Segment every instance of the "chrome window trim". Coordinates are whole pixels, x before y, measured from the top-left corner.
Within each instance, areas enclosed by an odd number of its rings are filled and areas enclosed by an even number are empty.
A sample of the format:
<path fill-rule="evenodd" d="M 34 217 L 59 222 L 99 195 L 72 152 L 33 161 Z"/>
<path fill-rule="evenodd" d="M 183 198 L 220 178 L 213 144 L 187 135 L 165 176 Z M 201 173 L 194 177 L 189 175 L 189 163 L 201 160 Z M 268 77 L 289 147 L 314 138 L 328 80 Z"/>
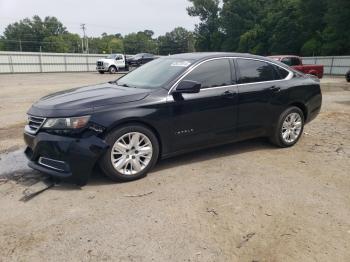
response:
<path fill-rule="evenodd" d="M 182 80 L 190 73 L 199 66 L 204 63 L 215 60 L 228 59 L 238 59 L 253 60 L 267 63 L 273 65 L 277 66 L 285 70 L 290 73 L 285 77 L 287 78 L 281 79 L 268 81 L 264 81 L 247 83 L 239 84 L 235 84 L 223 86 L 213 87 L 201 89 L 201 92 L 207 90 L 209 90 L 219 88 L 225 88 L 235 86 L 239 86 L 255 84 L 263 83 L 276 82 L 289 80 L 293 77 L 294 73 L 290 70 L 275 63 L 271 61 L 267 61 L 262 59 L 254 58 L 226 56 L 224 57 L 220 57 L 207 59 L 191 66 L 186 70 L 172 86 L 169 90 L 167 95 L 171 95 L 172 91 L 174 90 L 181 80 Z"/>

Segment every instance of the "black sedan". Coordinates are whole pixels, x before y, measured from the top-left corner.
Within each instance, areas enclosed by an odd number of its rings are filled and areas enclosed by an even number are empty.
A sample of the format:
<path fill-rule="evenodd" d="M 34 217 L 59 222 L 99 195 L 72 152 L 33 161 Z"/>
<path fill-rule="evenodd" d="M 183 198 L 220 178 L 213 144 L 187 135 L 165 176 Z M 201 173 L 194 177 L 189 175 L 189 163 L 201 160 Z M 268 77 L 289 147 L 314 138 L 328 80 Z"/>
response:
<path fill-rule="evenodd" d="M 146 53 L 139 53 L 141 54 L 137 54 L 127 59 L 127 62 L 129 66 L 135 66 L 137 67 L 147 63 L 157 58 L 152 54 Z"/>
<path fill-rule="evenodd" d="M 256 137 L 267 137 L 278 147 L 289 147 L 297 143 L 303 132 L 304 124 L 316 117 L 321 108 L 322 96 L 318 79 L 300 73 L 279 62 L 263 57 L 245 54 L 231 53 L 194 53 L 163 57 L 153 61 L 112 82 L 64 91 L 44 97 L 33 105 L 28 112 L 28 123 L 25 128 L 24 136 L 27 146 L 25 153 L 29 160 L 29 166 L 53 176 L 62 177 L 74 177 L 78 183 L 85 184 L 93 168 L 98 165 L 108 177 L 114 180 L 128 181 L 144 177 L 160 158 L 166 158 L 194 150 Z"/>

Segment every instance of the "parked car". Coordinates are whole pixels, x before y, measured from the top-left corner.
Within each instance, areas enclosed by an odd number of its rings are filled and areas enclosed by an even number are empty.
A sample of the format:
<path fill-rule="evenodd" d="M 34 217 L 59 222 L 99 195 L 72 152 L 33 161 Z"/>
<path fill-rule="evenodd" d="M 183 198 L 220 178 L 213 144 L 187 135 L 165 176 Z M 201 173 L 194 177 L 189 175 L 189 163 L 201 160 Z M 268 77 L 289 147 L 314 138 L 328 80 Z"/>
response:
<path fill-rule="evenodd" d="M 321 79 L 323 77 L 324 71 L 324 66 L 322 65 L 304 65 L 301 58 L 297 56 L 291 56 L 287 55 L 289 56 L 270 56 L 270 58 L 275 59 L 273 60 L 279 61 L 297 70 L 306 74 L 310 74 L 316 76 Z"/>
<path fill-rule="evenodd" d="M 101 59 L 97 61 L 96 65 L 96 69 L 99 73 L 103 74 L 106 72 L 113 74 L 121 70 L 129 71 L 129 66 L 127 62 L 126 61 L 126 57 L 122 54 L 112 54 L 105 58 L 106 59 Z"/>
<path fill-rule="evenodd" d="M 234 53 L 192 53 L 163 57 L 144 65 L 115 81 L 88 87 L 83 87 L 61 92 L 47 96 L 32 105 L 28 112 L 28 123 L 25 127 L 24 138 L 27 145 L 25 153 L 29 160 L 29 166 L 50 175 L 60 177 L 73 177 L 81 184 L 85 183 L 94 166 L 98 165 L 107 176 L 114 180 L 128 181 L 144 177 L 156 163 L 158 159 L 170 157 L 190 151 L 256 137 L 267 137 L 278 147 L 289 147 L 297 143 L 303 132 L 304 124 L 315 118 L 320 111 L 322 99 L 319 80 L 296 71 L 282 63 L 271 59 L 253 55 Z"/>
<path fill-rule="evenodd" d="M 129 58 L 128 60 L 128 64 L 131 66 L 140 66 L 149 62 L 155 59 L 156 58 L 153 54 L 145 53 L 139 53 L 141 54 L 136 54 L 136 55 Z"/>
<path fill-rule="evenodd" d="M 345 77 L 347 82 L 350 82 L 350 70 L 346 73 Z"/>

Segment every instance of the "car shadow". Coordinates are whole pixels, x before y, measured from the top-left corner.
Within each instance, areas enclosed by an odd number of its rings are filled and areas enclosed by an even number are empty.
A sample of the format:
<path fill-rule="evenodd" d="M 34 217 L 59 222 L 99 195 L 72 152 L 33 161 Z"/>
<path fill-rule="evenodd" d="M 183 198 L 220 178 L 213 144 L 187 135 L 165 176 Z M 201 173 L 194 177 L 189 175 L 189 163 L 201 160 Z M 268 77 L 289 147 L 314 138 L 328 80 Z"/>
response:
<path fill-rule="evenodd" d="M 160 160 L 154 168 L 149 174 L 150 176 L 153 173 L 168 169 L 170 169 L 175 167 L 188 165 L 197 162 L 201 162 L 213 159 L 224 157 L 231 155 L 237 155 L 249 152 L 266 150 L 277 149 L 272 145 L 264 137 L 255 139 L 218 146 L 192 152 L 170 158 L 166 159 Z M 114 184 L 127 183 L 129 182 L 114 182 L 109 179 L 97 168 L 96 168 L 91 176 L 89 181 L 87 185 L 90 186 L 104 185 L 109 184 Z"/>
<path fill-rule="evenodd" d="M 164 170 L 171 169 L 176 167 L 189 165 L 195 163 L 207 161 L 213 159 L 217 159 L 228 156 L 237 156 L 249 152 L 277 149 L 266 140 L 268 139 L 260 138 L 214 147 L 192 152 L 159 161 L 153 170 L 150 172 L 150 176 L 155 173 Z M 34 170 L 25 169 L 23 170 L 18 170 L 14 173 L 12 172 L 2 176 L 2 183 L 6 183 L 6 180 L 10 180 L 27 188 L 29 188 L 33 185 L 41 181 L 47 181 L 49 190 L 62 191 L 70 191 L 81 190 L 82 186 L 77 186 L 75 182 L 69 179 L 63 180 L 56 179 Z M 106 177 L 97 166 L 93 171 L 91 176 L 86 186 L 89 187 L 103 186 L 126 183 L 131 183 L 133 182 L 115 182 Z"/>

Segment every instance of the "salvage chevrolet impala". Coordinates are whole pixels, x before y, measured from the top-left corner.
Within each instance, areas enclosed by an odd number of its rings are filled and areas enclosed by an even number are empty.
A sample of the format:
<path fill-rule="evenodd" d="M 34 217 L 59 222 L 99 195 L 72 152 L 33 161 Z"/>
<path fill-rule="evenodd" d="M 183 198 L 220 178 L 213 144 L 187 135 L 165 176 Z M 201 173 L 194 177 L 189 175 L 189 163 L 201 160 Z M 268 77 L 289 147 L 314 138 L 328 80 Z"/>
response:
<path fill-rule="evenodd" d="M 256 137 L 268 137 L 272 143 L 280 147 L 289 147 L 297 143 L 303 132 L 304 124 L 316 117 L 321 108 L 322 98 L 318 79 L 303 74 L 278 61 L 254 55 L 233 53 L 192 53 L 162 57 L 147 64 L 112 82 L 64 91 L 44 97 L 34 104 L 28 111 L 28 123 L 25 127 L 24 136 L 27 147 L 25 151 L 30 167 L 56 177 L 74 177 L 77 183 L 84 184 L 95 166 L 99 166 L 104 173 L 113 180 L 129 181 L 143 177 L 147 174 L 160 158 L 165 158 L 194 150 Z"/>

